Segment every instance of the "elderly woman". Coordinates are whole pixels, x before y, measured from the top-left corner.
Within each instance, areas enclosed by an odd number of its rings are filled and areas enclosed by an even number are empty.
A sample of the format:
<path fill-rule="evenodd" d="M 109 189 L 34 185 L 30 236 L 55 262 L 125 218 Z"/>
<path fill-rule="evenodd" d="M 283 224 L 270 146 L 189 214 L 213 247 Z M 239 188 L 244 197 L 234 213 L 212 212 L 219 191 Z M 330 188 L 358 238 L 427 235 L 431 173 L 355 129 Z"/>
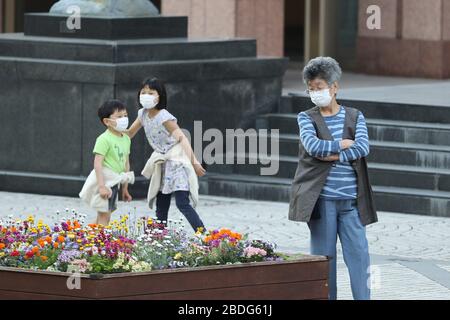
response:
<path fill-rule="evenodd" d="M 289 213 L 289 220 L 307 222 L 311 237 L 311 254 L 328 256 L 330 260 L 329 279 L 329 299 L 337 299 L 336 278 L 336 246 L 338 235 L 342 246 L 344 260 L 350 275 L 352 292 L 354 299 L 370 299 L 370 261 L 365 226 L 378 221 L 367 171 L 366 157 L 369 153 L 369 143 L 365 119 L 362 113 L 355 109 L 339 105 L 335 98 L 339 88 L 338 83 L 342 73 L 340 66 L 332 57 L 318 57 L 308 62 L 303 71 L 304 81 L 308 87 L 307 91 L 315 107 L 298 115 L 298 122 L 300 130 L 299 163 L 292 186 Z"/>

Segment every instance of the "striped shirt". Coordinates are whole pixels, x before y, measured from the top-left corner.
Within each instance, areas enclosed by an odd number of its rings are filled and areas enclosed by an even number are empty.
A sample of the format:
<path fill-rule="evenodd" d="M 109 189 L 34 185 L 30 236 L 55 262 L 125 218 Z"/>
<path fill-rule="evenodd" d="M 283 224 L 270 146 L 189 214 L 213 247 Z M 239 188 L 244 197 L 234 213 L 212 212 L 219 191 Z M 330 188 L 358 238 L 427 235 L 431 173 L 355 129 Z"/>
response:
<path fill-rule="evenodd" d="M 318 139 L 312 120 L 304 111 L 298 114 L 298 122 L 300 130 L 300 138 L 303 145 L 310 156 L 318 158 L 326 157 L 335 154 L 339 154 L 339 161 L 334 162 L 321 193 L 320 197 L 332 200 L 357 199 L 357 182 L 356 173 L 349 162 L 369 155 L 369 142 L 366 124 L 363 114 L 359 112 L 357 121 L 355 137 L 355 144 L 351 147 L 345 150 L 341 150 L 340 145 L 342 137 L 345 119 L 345 109 L 341 106 L 339 111 L 336 115 L 330 116 L 323 116 L 326 124 L 334 140 L 332 141 Z"/>

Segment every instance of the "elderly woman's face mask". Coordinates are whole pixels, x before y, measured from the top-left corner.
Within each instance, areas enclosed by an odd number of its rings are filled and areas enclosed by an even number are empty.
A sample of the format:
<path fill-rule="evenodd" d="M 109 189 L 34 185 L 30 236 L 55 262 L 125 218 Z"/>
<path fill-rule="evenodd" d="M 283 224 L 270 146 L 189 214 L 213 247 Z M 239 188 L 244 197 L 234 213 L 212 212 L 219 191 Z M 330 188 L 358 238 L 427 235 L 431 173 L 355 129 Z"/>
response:
<path fill-rule="evenodd" d="M 332 95 L 331 97 L 329 88 L 328 88 L 318 91 L 310 91 L 310 97 L 312 102 L 317 106 L 321 107 L 325 107 L 330 105 L 332 100 Z"/>
<path fill-rule="evenodd" d="M 330 105 L 332 101 L 334 94 L 335 94 L 333 86 L 331 88 L 327 87 L 322 89 L 321 88 L 311 89 L 308 90 L 308 95 L 309 93 L 312 102 L 317 106 L 322 107 L 326 107 Z"/>

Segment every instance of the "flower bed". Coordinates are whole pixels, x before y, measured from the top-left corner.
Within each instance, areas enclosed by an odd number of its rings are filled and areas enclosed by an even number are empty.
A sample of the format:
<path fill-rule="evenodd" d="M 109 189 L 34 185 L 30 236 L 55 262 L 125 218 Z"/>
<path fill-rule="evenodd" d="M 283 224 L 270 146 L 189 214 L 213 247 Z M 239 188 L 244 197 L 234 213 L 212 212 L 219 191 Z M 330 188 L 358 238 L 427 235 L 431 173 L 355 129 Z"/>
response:
<path fill-rule="evenodd" d="M 87 274 L 100 273 L 141 272 L 146 271 L 190 267 L 282 260 L 280 255 L 275 253 L 275 245 L 259 240 L 248 240 L 247 237 L 227 229 L 214 230 L 205 232 L 199 231 L 192 237 L 188 237 L 181 227 L 170 228 L 150 218 L 142 218 L 134 222 L 130 222 L 129 216 L 125 216 L 119 221 L 114 221 L 107 227 L 93 224 L 85 226 L 73 217 L 51 227 L 40 221 L 36 224 L 31 216 L 24 221 L 8 220 L 0 224 L 0 266 L 52 271 L 71 272 L 76 271 Z"/>
<path fill-rule="evenodd" d="M 247 236 L 225 229 L 206 231 L 201 230 L 189 238 L 176 221 L 168 227 L 150 218 L 133 219 L 125 216 L 105 227 L 97 225 L 84 225 L 82 216 L 73 213 L 71 217 L 65 218 L 52 226 L 46 225 L 41 221 L 35 224 L 34 218 L 30 217 L 24 221 L 15 221 L 10 218 L 0 222 L 0 298 L 70 298 L 197 299 L 294 299 L 307 298 L 317 299 L 326 298 L 328 262 L 326 258 L 309 256 L 291 257 L 275 252 L 275 245 L 261 240 L 250 240 Z M 74 291 L 68 284 L 74 272 L 81 281 L 81 286 Z"/>

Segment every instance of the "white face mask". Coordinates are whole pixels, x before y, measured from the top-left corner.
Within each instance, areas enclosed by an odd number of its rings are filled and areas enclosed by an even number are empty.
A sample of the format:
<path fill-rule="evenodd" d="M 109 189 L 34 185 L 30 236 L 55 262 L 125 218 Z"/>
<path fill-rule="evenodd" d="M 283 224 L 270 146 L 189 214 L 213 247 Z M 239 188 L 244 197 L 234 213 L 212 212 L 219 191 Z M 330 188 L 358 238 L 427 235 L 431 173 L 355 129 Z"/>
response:
<path fill-rule="evenodd" d="M 115 119 L 116 123 L 116 127 L 115 125 L 114 129 L 120 132 L 127 130 L 129 124 L 129 120 L 128 117 L 123 117 L 121 118 Z"/>
<path fill-rule="evenodd" d="M 326 107 L 330 105 L 332 100 L 332 97 L 329 92 L 329 88 L 318 91 L 310 91 L 309 96 L 310 94 L 311 101 L 317 106 L 322 107 Z"/>
<path fill-rule="evenodd" d="M 146 109 L 151 109 L 155 107 L 158 103 L 158 100 L 156 96 L 155 95 L 147 94 L 141 94 L 140 97 L 140 102 L 142 106 Z"/>

